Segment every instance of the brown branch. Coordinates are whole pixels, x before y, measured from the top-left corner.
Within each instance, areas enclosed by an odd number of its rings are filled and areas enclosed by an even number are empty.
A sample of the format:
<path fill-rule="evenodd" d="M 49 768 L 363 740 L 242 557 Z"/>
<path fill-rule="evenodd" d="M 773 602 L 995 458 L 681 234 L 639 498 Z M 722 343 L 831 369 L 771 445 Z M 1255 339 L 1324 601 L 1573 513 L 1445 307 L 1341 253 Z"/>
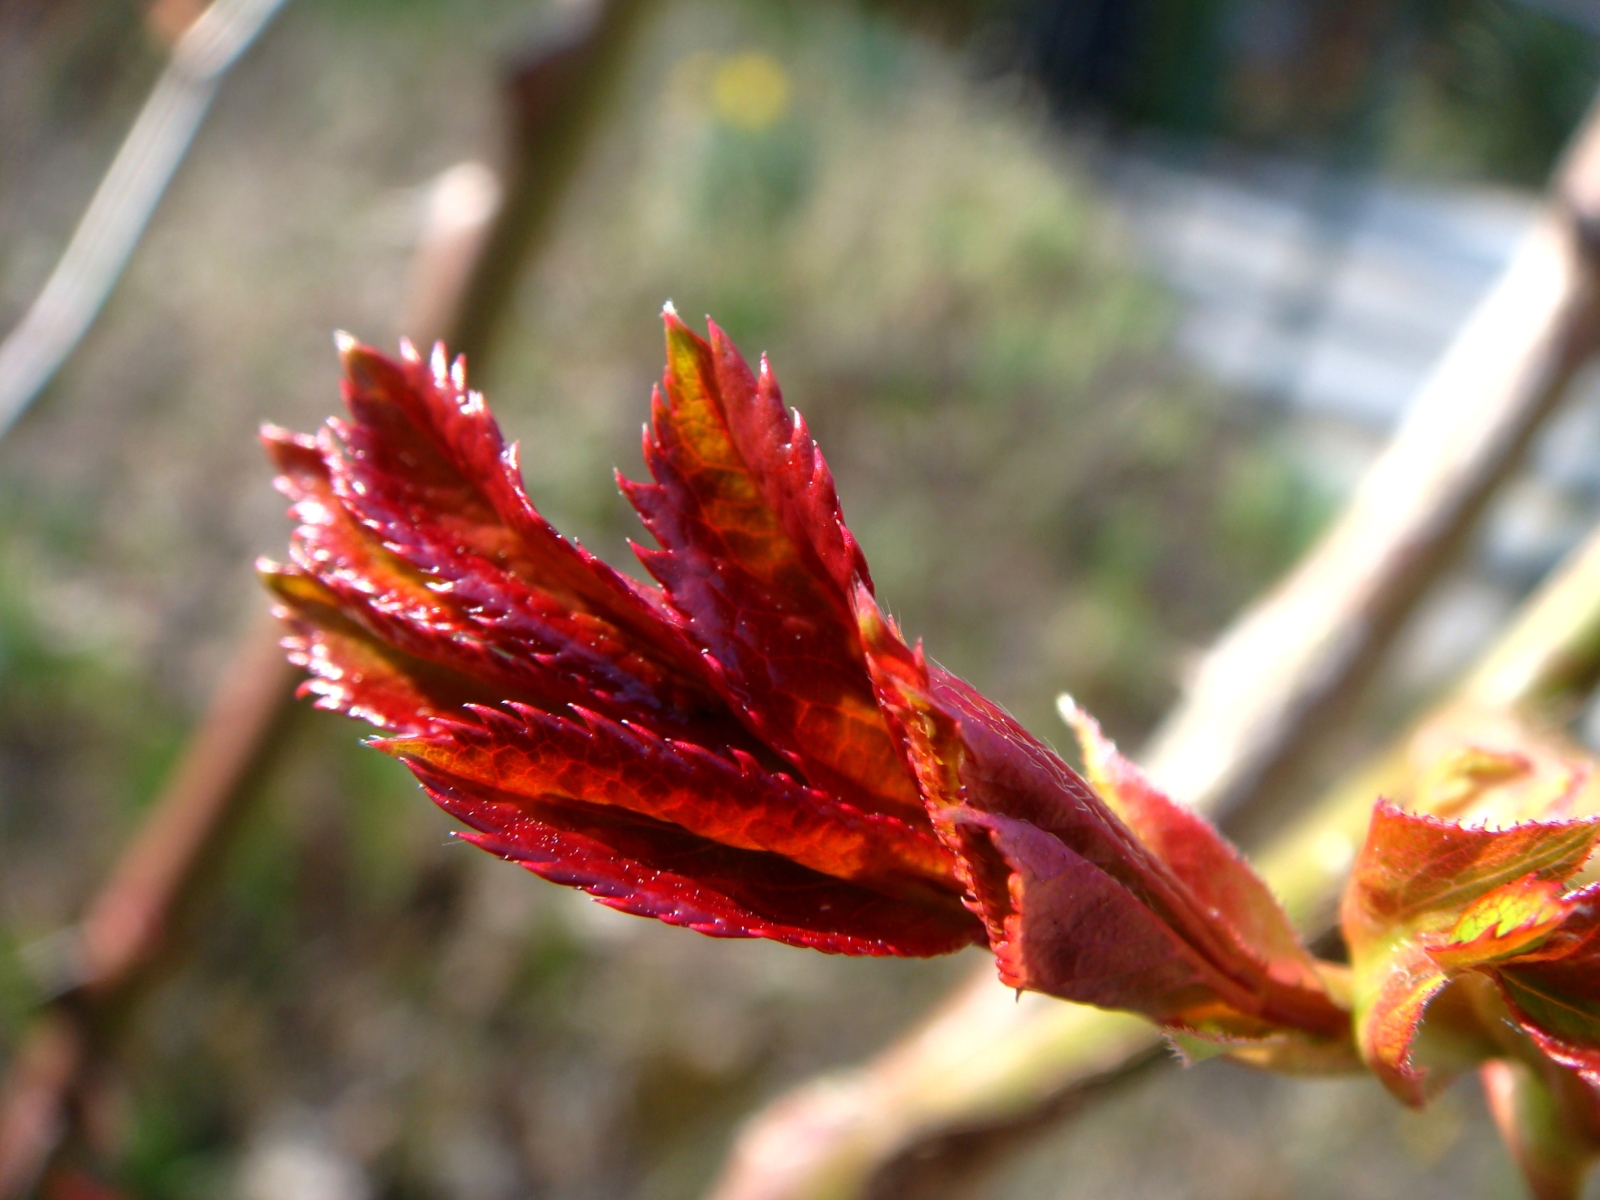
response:
<path fill-rule="evenodd" d="M 514 63 L 507 80 L 512 154 L 506 173 L 506 203 L 468 277 L 454 320 L 443 328 L 451 348 L 475 364 L 484 361 L 526 263 L 550 230 L 556 206 L 579 161 L 586 140 L 612 88 L 633 33 L 646 8 L 645 0 L 589 0 L 562 9 L 552 17 L 553 25 L 538 39 L 537 50 Z"/>
<path fill-rule="evenodd" d="M 9 1070 L 4 1091 L 0 1093 L 0 1195 L 7 1198 L 28 1196 L 41 1176 L 52 1152 L 67 1132 L 66 1099 L 75 1087 L 86 1058 L 88 1038 L 81 1024 L 66 1012 L 49 1012 L 30 1029 Z"/>
<path fill-rule="evenodd" d="M 166 944 L 172 921 L 190 897 L 201 866 L 212 857 L 233 805 L 255 775 L 296 679 L 278 644 L 282 633 L 276 621 L 264 616 L 242 637 L 205 714 L 153 808 L 78 927 L 74 991 L 108 997 L 132 984 Z"/>
<path fill-rule="evenodd" d="M 277 622 L 263 619 L 245 637 L 223 678 L 223 684 L 151 812 L 78 927 L 57 943 L 61 954 L 51 981 L 61 990 L 52 1011 L 28 1032 L 0 1097 L 0 1198 L 26 1196 L 69 1126 L 71 1096 L 95 1048 L 102 1015 L 111 1012 L 141 980 L 166 946 L 174 920 L 192 897 L 203 866 L 208 863 L 268 745 L 295 678 L 278 647 Z"/>
<path fill-rule="evenodd" d="M 1498 283 L 1458 334 L 1417 398 L 1411 412 L 1340 518 L 1288 578 L 1239 619 L 1208 656 L 1190 692 L 1156 738 L 1145 759 L 1171 793 L 1215 813 L 1237 808 L 1286 775 L 1361 685 L 1576 374 L 1600 341 L 1600 109 L 1592 109 L 1556 176 L 1545 212 Z M 1154 1050 L 1159 1035 L 1136 1018 L 1025 995 L 1016 1001 L 985 966 L 929 1019 L 866 1065 L 807 1083 L 755 1116 L 737 1140 L 712 1200 L 851 1200 L 871 1193 L 884 1168 L 964 1130 L 998 1131 L 1031 1121 L 1090 1082 L 1118 1073 Z M 1537 704 L 1593 684 L 1600 659 L 1600 538 L 1598 534 L 1530 604 L 1457 694 L 1490 705 Z M 1312 930 L 1326 916 L 1383 777 L 1404 763 L 1397 750 L 1339 790 L 1261 858 L 1262 869 L 1298 921 Z"/>

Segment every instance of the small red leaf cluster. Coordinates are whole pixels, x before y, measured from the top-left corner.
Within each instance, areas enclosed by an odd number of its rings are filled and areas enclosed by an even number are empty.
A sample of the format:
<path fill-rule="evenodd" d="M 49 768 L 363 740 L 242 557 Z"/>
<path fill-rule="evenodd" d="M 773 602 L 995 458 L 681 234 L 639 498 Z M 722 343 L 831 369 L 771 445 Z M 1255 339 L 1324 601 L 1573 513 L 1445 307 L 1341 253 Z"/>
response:
<path fill-rule="evenodd" d="M 1343 929 L 1352 954 L 1357 1042 L 1368 1065 L 1401 1099 L 1418 1104 L 1460 1063 L 1460 1044 L 1469 1028 L 1488 1038 L 1478 1057 L 1512 1055 L 1532 1047 L 1547 1060 L 1576 1072 L 1592 1086 L 1600 1086 L 1600 886 L 1578 877 L 1600 842 L 1600 818 L 1525 820 L 1496 827 L 1479 819 L 1449 820 L 1379 801 L 1343 903 Z M 1438 1003 L 1455 981 L 1469 985 L 1449 1003 Z M 1441 1046 L 1426 1045 L 1431 1030 Z"/>
<path fill-rule="evenodd" d="M 427 364 L 404 343 L 398 360 L 343 341 L 345 418 L 309 438 L 269 427 L 263 434 L 298 523 L 288 565 L 262 564 L 317 704 L 366 719 L 390 734 L 376 745 L 403 760 L 476 844 L 616 908 L 721 936 L 757 936 L 844 954 L 932 955 L 986 942 L 1008 984 L 1132 1012 L 1219 1039 L 1348 1037 L 1349 1019 L 1265 886 L 1209 825 L 1156 792 L 1084 717 L 1080 724 L 1095 782 L 1085 780 L 993 703 L 909 645 L 879 606 L 865 559 L 843 520 L 832 478 L 801 417 L 787 410 L 766 361 L 754 373 L 715 325 L 704 341 L 667 310 L 667 368 L 643 440 L 650 483 L 621 482 L 658 548 L 635 549 L 657 586 L 638 584 L 557 535 L 525 494 L 514 449 L 441 348 Z"/>

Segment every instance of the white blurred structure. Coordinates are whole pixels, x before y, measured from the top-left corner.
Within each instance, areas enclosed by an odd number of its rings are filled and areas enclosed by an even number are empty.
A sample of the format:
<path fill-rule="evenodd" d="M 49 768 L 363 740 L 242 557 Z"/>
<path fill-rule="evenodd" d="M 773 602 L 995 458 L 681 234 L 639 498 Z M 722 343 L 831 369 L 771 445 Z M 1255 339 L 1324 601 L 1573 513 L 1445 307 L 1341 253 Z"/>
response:
<path fill-rule="evenodd" d="M 1475 303 L 1499 276 L 1534 219 L 1539 196 L 1485 187 L 1432 187 L 1337 179 L 1304 164 L 1278 160 L 1250 161 L 1226 168 L 1184 167 L 1149 155 L 1117 158 L 1109 176 L 1158 273 L 1188 302 L 1180 338 L 1184 348 L 1233 386 L 1281 398 L 1296 410 L 1387 432 Z"/>
<path fill-rule="evenodd" d="M 1291 160 L 1231 157 L 1222 162 L 1145 149 L 1114 152 L 1101 160 L 1102 172 L 1152 269 L 1181 300 L 1178 346 L 1218 380 L 1283 416 L 1292 445 L 1311 473 L 1339 493 L 1349 489 L 1375 456 L 1458 329 L 1507 265 L 1537 216 L 1539 195 L 1480 185 L 1428 185 L 1343 177 Z M 1580 377 L 1568 402 L 1543 431 L 1534 448 L 1531 468 L 1501 492 L 1476 540 L 1471 561 L 1426 605 L 1402 649 L 1404 675 L 1426 685 L 1450 674 L 1526 590 L 1600 519 L 1600 371 Z"/>
<path fill-rule="evenodd" d="M 238 1193 L 241 1200 L 371 1200 L 372 1188 L 361 1165 L 337 1146 L 320 1123 L 309 1114 L 300 1113 L 272 1123 L 252 1140 L 240 1166 Z"/>

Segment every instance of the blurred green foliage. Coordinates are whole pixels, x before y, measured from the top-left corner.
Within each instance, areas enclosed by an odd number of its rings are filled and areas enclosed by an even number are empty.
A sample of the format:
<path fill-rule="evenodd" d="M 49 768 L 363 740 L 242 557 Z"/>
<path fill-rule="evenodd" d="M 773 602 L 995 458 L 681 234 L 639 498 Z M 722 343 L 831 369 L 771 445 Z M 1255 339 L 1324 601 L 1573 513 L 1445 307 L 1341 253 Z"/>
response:
<path fill-rule="evenodd" d="M 1555 18 L 1505 0 L 1435 0 L 1427 13 L 1435 39 L 1426 58 L 1425 83 L 1414 118 L 1419 124 L 1438 123 L 1428 133 L 1434 163 L 1457 172 L 1488 173 L 1508 180 L 1537 185 L 1546 176 L 1567 137 L 1592 100 L 1600 77 L 1600 39 Z M 1418 139 L 1402 143 L 1406 150 Z"/>

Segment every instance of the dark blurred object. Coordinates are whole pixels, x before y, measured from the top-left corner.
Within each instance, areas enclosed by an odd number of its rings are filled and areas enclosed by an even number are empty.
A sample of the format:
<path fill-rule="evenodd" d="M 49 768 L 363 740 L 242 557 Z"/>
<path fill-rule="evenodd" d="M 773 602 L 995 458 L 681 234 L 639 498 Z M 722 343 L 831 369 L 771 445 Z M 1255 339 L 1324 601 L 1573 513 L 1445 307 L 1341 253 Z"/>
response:
<path fill-rule="evenodd" d="M 107 1186 L 89 1175 L 77 1171 L 65 1170 L 55 1172 L 46 1180 L 41 1190 L 42 1200 L 128 1200 L 127 1193 Z"/>
<path fill-rule="evenodd" d="M 1483 164 L 1499 176 L 1534 183 L 1548 173 L 1600 77 L 1600 12 L 1588 5 L 1550 0 L 1538 4 L 1501 0 L 1039 0 L 1022 6 L 1015 18 L 1011 61 L 1038 80 L 1054 108 L 1061 113 L 1093 112 L 1116 127 L 1361 158 L 1375 133 L 1406 104 L 1422 102 L 1446 110 L 1451 130 L 1478 137 Z"/>

